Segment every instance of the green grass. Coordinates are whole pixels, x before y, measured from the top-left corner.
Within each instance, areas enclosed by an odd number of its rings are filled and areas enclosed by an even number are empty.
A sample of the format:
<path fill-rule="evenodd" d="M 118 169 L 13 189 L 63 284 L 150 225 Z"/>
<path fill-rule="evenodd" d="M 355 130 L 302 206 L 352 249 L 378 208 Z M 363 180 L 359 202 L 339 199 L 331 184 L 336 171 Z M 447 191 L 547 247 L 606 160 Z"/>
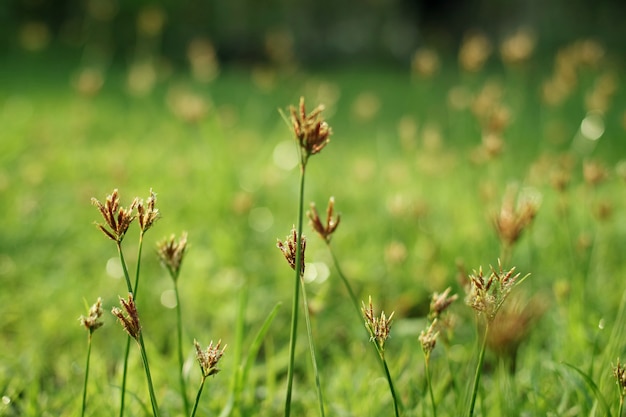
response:
<path fill-rule="evenodd" d="M 72 60 L 17 55 L 0 67 L 0 79 L 8 80 L 0 91 L 0 378 L 0 416 L 73 416 L 80 410 L 87 338 L 78 320 L 85 303 L 103 297 L 105 326 L 93 334 L 87 416 L 111 415 L 117 406 L 125 335 L 108 312 L 127 291 L 123 280 L 109 277 L 106 260 L 118 258 L 115 249 L 92 224 L 100 218 L 89 198 L 101 199 L 118 187 L 124 205 L 154 189 L 162 217 L 145 237 L 139 306 L 157 396 L 164 415 L 177 415 L 182 409 L 178 388 L 174 310 L 159 302 L 172 283 L 154 255 L 157 240 L 188 230 L 190 247 L 179 279 L 190 390 L 198 386 L 201 377 L 193 355 L 193 339 L 229 344 L 220 366 L 223 372 L 208 380 L 198 414 L 217 415 L 225 405 L 237 366 L 231 353 L 241 349 L 245 358 L 259 330 L 277 303 L 283 302 L 243 383 L 240 402 L 244 415 L 281 415 L 284 399 L 293 276 L 275 246 L 297 220 L 298 170 L 283 170 L 274 163 L 274 151 L 281 142 L 294 140 L 276 109 L 296 104 L 302 94 L 311 107 L 320 100 L 319 91 L 332 91 L 336 101 L 326 99 L 328 120 L 334 131 L 330 145 L 308 166 L 305 202 L 315 201 L 321 209 L 332 194 L 342 218 L 332 246 L 359 299 L 375 298 L 379 309 L 397 314 L 384 353 L 407 416 L 428 415 L 430 407 L 418 334 L 425 327 L 430 293 L 452 286 L 462 300 L 464 293 L 457 279 L 457 260 L 470 269 L 497 263 L 500 248 L 487 213 L 498 206 L 508 183 L 514 181 L 539 191 L 543 200 L 537 217 L 514 250 L 511 262 L 520 272 L 532 274 L 516 292 L 539 296 L 547 309 L 518 350 L 516 372 L 508 375 L 493 352 L 487 351 L 475 415 L 498 416 L 514 410 L 520 415 L 604 415 L 587 380 L 594 381 L 615 416 L 619 402 L 610 367 L 626 346 L 609 335 L 625 323 L 615 321 L 625 285 L 624 240 L 626 236 L 625 183 L 613 169 L 626 155 L 624 119 L 625 89 L 618 89 L 605 116 L 606 130 L 590 157 L 608 166 L 611 177 L 594 190 L 583 183 L 581 159 L 574 160 L 571 185 L 565 194 L 570 210 L 566 217 L 557 212 L 561 197 L 547 181 L 554 156 L 567 152 L 585 114 L 584 97 L 597 78 L 613 68 L 581 69 L 576 89 L 562 105 L 553 108 L 540 101 L 540 87 L 553 69 L 539 60 L 517 72 L 495 64 L 480 74 L 464 75 L 450 60 L 432 80 L 412 79 L 408 70 L 349 68 L 287 75 L 277 71 L 272 89 L 259 88 L 245 68 L 223 68 L 219 78 L 207 86 L 193 82 L 181 70 L 159 83 L 149 96 L 138 98 L 125 93 L 123 67 L 113 67 L 100 94 L 89 99 L 74 92 L 68 80 L 79 64 Z M 307 287 L 327 415 L 381 416 L 393 414 L 387 383 L 370 348 L 362 320 L 358 322 L 323 242 L 308 229 L 306 261 L 326 264 L 331 276 Z M 476 327 L 472 310 L 460 301 L 452 306 L 457 322 L 449 351 L 437 346 L 429 361 L 439 417 L 463 414 L 477 354 Z M 474 94 L 489 80 L 497 80 L 504 88 L 501 101 L 509 106 L 513 118 L 504 133 L 505 151 L 497 160 L 482 164 L 471 162 L 471 152 L 480 142 L 480 127 L 469 110 L 454 110 L 446 104 L 450 88 L 461 85 Z M 293 415 L 317 416 L 317 402 L 302 322 L 296 356 Z M 178 119 L 166 105 L 169 87 L 181 85 L 211 103 L 205 118 L 193 125 Z M 126 415 L 140 415 L 150 407 L 139 352 L 131 351 Z M 364 91 L 378 98 L 380 109 L 369 121 L 354 116 L 353 104 Z M 138 232 L 134 224 L 123 245 L 132 272 Z M 397 124 L 407 116 L 416 122 L 417 136 L 401 141 Z M 428 148 L 421 139 L 429 125 L 438 128 L 442 141 L 439 149 Z M 600 223 L 589 210 L 603 200 L 613 206 L 613 216 Z M 253 227 L 255 208 L 268 208 L 271 222 Z M 243 342 L 236 347 L 235 324 L 243 311 Z M 407 251 L 395 262 L 389 254 L 394 242 Z M 242 311 L 238 298 L 242 286 L 247 287 L 247 308 Z M 590 246 L 580 247 L 581 238 L 589 238 Z M 449 389 L 451 377 L 460 390 Z"/>

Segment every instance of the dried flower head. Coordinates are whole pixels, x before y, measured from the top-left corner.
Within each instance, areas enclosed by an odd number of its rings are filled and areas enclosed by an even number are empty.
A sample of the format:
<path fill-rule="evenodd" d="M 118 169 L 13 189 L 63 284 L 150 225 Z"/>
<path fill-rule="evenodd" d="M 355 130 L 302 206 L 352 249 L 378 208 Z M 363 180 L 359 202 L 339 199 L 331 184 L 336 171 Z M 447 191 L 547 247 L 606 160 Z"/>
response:
<path fill-rule="evenodd" d="M 616 380 L 616 383 L 618 387 L 620 397 L 623 398 L 626 396 L 626 369 L 620 362 L 619 358 L 617 358 L 617 364 L 613 366 L 613 374 Z"/>
<path fill-rule="evenodd" d="M 90 307 L 87 317 L 81 315 L 79 320 L 84 327 L 92 333 L 103 325 L 103 322 L 98 320 L 103 315 L 102 304 L 102 300 L 99 296 L 95 304 Z"/>
<path fill-rule="evenodd" d="M 372 301 L 370 295 L 368 306 L 363 303 L 362 310 L 365 320 L 365 325 L 370 334 L 370 340 L 376 343 L 380 352 L 384 352 L 384 346 L 386 341 L 389 337 L 391 324 L 394 315 L 394 311 L 387 318 L 383 310 L 379 318 L 375 316 Z"/>
<path fill-rule="evenodd" d="M 421 344 L 423 350 L 428 360 L 431 352 L 435 349 L 436 342 L 440 332 L 438 330 L 438 320 L 434 319 L 426 330 L 422 330 L 419 336 L 419 340 Z"/>
<path fill-rule="evenodd" d="M 470 283 L 469 291 L 465 302 L 479 314 L 484 314 L 488 322 L 492 322 L 502 305 L 513 288 L 527 278 L 529 274 L 520 279 L 520 273 L 515 274 L 515 267 L 505 272 L 502 267 L 500 260 L 498 260 L 498 270 L 492 267 L 489 275 L 485 276 L 481 266 L 478 271 L 469 275 Z"/>
<path fill-rule="evenodd" d="M 328 124 L 321 116 L 324 106 L 320 105 L 307 115 L 305 109 L 304 98 L 301 96 L 299 106 L 297 109 L 291 105 L 290 112 L 292 127 L 295 135 L 298 140 L 302 153 L 302 162 L 305 163 L 309 156 L 320 152 L 327 144 L 332 131 Z"/>
<path fill-rule="evenodd" d="M 132 293 L 128 294 L 128 301 L 120 297 L 120 303 L 124 310 L 116 307 L 112 307 L 112 314 L 116 316 L 126 332 L 137 341 L 140 334 L 141 328 L 138 314 Z"/>
<path fill-rule="evenodd" d="M 483 33 L 470 33 L 464 37 L 459 52 L 459 56 L 458 58 L 461 66 L 465 71 L 472 72 L 480 71 L 484 65 L 492 51 L 492 43 Z"/>
<path fill-rule="evenodd" d="M 196 356 L 202 372 L 203 378 L 216 374 L 221 370 L 216 367 L 219 361 L 223 355 L 226 345 L 220 350 L 221 340 L 214 346 L 212 340 L 206 350 L 207 351 L 202 350 L 198 342 L 194 338 L 194 344 L 196 351 Z"/>
<path fill-rule="evenodd" d="M 509 186 L 506 193 L 499 213 L 493 216 L 493 220 L 494 226 L 499 237 L 503 244 L 507 246 L 512 246 L 520 237 L 525 228 L 531 224 L 537 213 L 539 205 L 538 200 L 534 198 L 520 198 L 516 207 L 516 186 Z"/>
<path fill-rule="evenodd" d="M 102 224 L 96 223 L 97 227 L 108 237 L 120 244 L 130 225 L 136 216 L 133 212 L 138 203 L 136 197 L 127 209 L 119 206 L 119 199 L 118 190 L 114 189 L 111 195 L 108 195 L 104 204 L 92 197 L 92 202 L 98 209 L 105 220 L 106 226 Z"/>
<path fill-rule="evenodd" d="M 583 164 L 583 176 L 585 181 L 588 185 L 593 187 L 597 186 L 603 182 L 608 178 L 608 171 L 604 165 L 597 161 L 585 161 Z"/>
<path fill-rule="evenodd" d="M 452 303 L 458 299 L 458 295 L 456 294 L 450 296 L 451 289 L 449 286 L 444 292 L 440 294 L 435 292 L 432 296 L 430 305 L 429 320 L 437 320 L 442 314 Z"/>
<path fill-rule="evenodd" d="M 137 204 L 138 220 L 139 225 L 142 233 L 146 232 L 160 216 L 159 210 L 155 208 L 156 200 L 156 195 L 151 188 L 150 191 L 150 196 L 147 200 L 145 204 L 143 200 L 139 200 Z"/>
<path fill-rule="evenodd" d="M 174 235 L 172 234 L 169 239 L 165 239 L 157 243 L 157 254 L 162 264 L 168 271 L 173 279 L 176 281 L 179 275 L 180 269 L 185 253 L 187 245 L 187 233 L 183 232 L 178 242 L 177 242 Z"/>
<path fill-rule="evenodd" d="M 319 216 L 318 212 L 314 203 L 311 203 L 309 212 L 308 210 L 306 215 L 310 218 L 310 223 L 314 230 L 329 244 L 333 233 L 339 225 L 340 219 L 340 214 L 333 218 L 334 208 L 334 197 L 330 197 L 326 213 L 327 214 L 325 225 L 322 222 Z"/>
<path fill-rule="evenodd" d="M 297 247 L 297 243 L 298 239 L 297 232 L 294 225 L 291 231 L 291 233 L 287 238 L 285 242 L 283 242 L 277 239 L 277 246 L 282 252 L 292 269 L 296 268 Z M 301 248 L 300 253 L 301 253 L 300 260 L 300 274 L 303 275 L 305 268 L 305 259 L 306 237 L 302 234 L 300 244 Z"/>

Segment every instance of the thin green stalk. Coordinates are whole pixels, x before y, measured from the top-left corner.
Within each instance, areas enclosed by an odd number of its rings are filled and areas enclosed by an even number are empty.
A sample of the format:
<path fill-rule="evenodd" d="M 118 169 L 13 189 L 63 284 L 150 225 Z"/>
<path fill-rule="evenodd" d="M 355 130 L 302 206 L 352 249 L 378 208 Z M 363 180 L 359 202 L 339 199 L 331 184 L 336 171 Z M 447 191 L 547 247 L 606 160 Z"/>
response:
<path fill-rule="evenodd" d="M 429 359 L 429 355 L 425 355 L 425 371 L 427 383 L 429 391 L 430 398 L 432 406 L 433 417 L 437 416 L 435 399 L 430 374 Z"/>
<path fill-rule="evenodd" d="M 396 393 L 391 375 L 386 361 L 384 357 L 384 353 L 377 347 L 379 350 L 379 352 L 385 373 L 389 386 L 393 400 L 395 416 L 399 417 L 399 400 Z"/>
<path fill-rule="evenodd" d="M 330 242 L 326 242 L 333 261 L 335 268 L 337 271 L 339 276 L 348 292 L 356 312 L 360 320 L 362 318 L 362 314 L 361 309 L 358 302 L 355 294 L 345 275 L 342 270 L 334 252 L 331 247 Z"/>
<path fill-rule="evenodd" d="M 619 417 L 623 416 L 622 415 L 624 400 L 624 396 L 622 395 L 620 395 L 620 399 L 618 412 L 617 416 Z"/>
<path fill-rule="evenodd" d="M 82 400 L 82 407 L 81 416 L 84 417 L 86 408 L 86 400 L 88 381 L 90 361 L 91 348 L 92 344 L 92 330 L 89 330 L 88 337 L 88 348 L 86 362 L 85 373 L 84 386 Z"/>
<path fill-rule="evenodd" d="M 128 365 L 128 360 L 130 348 L 130 336 L 127 336 L 125 352 L 123 370 L 121 390 L 120 407 L 119 416 L 123 417 L 124 413 L 125 403 L 126 386 Z M 133 288 L 131 285 L 130 279 L 128 271 L 121 246 L 121 242 L 117 242 L 117 247 L 121 265 L 123 269 L 124 275 L 126 281 L 127 287 L 129 293 L 133 293 Z"/>
<path fill-rule="evenodd" d="M 185 415 L 189 415 L 189 404 L 185 380 L 183 372 L 184 366 L 184 360 L 182 348 L 182 317 L 179 294 L 177 283 L 177 278 L 174 281 L 174 288 L 176 300 L 177 329 L 178 352 L 179 370 L 179 377 L 181 390 L 181 394 L 183 401 L 185 411 Z"/>
<path fill-rule="evenodd" d="M 294 285 L 290 339 L 289 352 L 288 377 L 285 407 L 285 417 L 289 417 L 291 410 L 291 403 L 293 383 L 295 356 L 295 351 L 297 336 L 298 309 L 299 305 L 300 281 L 302 258 L 301 241 L 303 220 L 304 204 L 304 195 L 305 173 L 306 163 L 304 160 L 301 165 L 300 187 L 299 198 L 298 223 L 296 249 L 295 275 Z"/>
<path fill-rule="evenodd" d="M 150 396 L 153 413 L 154 417 L 159 417 L 158 406 L 151 376 L 147 355 L 143 339 L 142 333 L 140 331 L 138 339 L 139 344 L 143 363 L 147 379 Z"/>
<path fill-rule="evenodd" d="M 312 332 L 309 311 L 308 304 L 304 282 L 301 282 L 302 295 L 303 299 L 304 313 L 307 331 L 308 339 L 309 346 L 316 384 L 317 394 L 319 404 L 320 414 L 323 417 L 325 416 L 324 410 L 323 399 L 319 374 L 317 364 L 315 350 L 313 342 Z"/>
<path fill-rule="evenodd" d="M 470 404 L 468 411 L 468 416 L 471 417 L 473 416 L 475 404 L 477 396 L 480 378 L 482 370 L 482 366 L 484 361 L 484 356 L 486 348 L 487 337 L 488 335 L 489 325 L 488 320 L 484 332 L 483 340 L 481 344 L 476 370 L 473 383 Z"/>
<path fill-rule="evenodd" d="M 206 378 L 203 374 L 200 386 L 197 393 L 195 402 L 191 413 L 191 417 L 194 417 L 196 413 L 197 409 L 206 379 Z"/>

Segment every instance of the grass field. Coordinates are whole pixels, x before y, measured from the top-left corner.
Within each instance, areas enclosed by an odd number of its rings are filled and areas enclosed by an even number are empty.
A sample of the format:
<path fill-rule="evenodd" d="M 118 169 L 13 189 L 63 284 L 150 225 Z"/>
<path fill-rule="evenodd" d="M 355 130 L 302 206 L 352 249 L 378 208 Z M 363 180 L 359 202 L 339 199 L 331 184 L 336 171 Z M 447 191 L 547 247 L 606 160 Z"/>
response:
<path fill-rule="evenodd" d="M 229 402 L 236 370 L 274 306 L 281 304 L 238 394 L 240 398 L 231 415 L 272 416 L 284 413 L 293 275 L 276 247 L 297 221 L 298 171 L 293 134 L 278 113 L 304 96 L 309 107 L 326 104 L 324 114 L 333 131 L 329 145 L 309 162 L 304 200 L 323 208 L 332 195 L 342 219 L 331 245 L 359 300 L 373 299 L 378 311 L 395 312 L 385 356 L 406 416 L 432 415 L 419 336 L 426 327 L 431 294 L 451 287 L 460 298 L 449 308 L 453 323 L 447 344 L 440 340 L 429 361 L 438 416 L 465 415 L 480 344 L 476 315 L 466 304 L 463 284 L 473 269 L 495 267 L 504 251 L 492 222 L 509 190 L 516 190 L 515 199 L 537 203 L 538 213 L 506 256 L 505 267 L 532 274 L 508 298 L 486 355 L 475 414 L 539 416 L 617 415 L 620 395 L 612 373 L 618 357 L 624 357 L 626 204 L 626 94 L 620 79 L 625 69 L 610 51 L 588 63 L 581 42 L 552 56 L 534 57 L 518 66 L 505 65 L 494 55 L 485 68 L 470 74 L 444 55 L 440 69 L 430 76 L 407 69 L 360 67 L 291 71 L 227 67 L 210 83 L 197 82 L 183 69 L 162 74 L 149 94 L 138 96 L 128 93 L 124 66 L 110 68 L 98 95 L 81 94 L 72 83 L 80 65 L 74 59 L 60 59 L 51 51 L 36 55 L 17 53 L 0 66 L 0 254 L 0 416 L 69 416 L 80 415 L 87 337 L 77 318 L 100 296 L 104 300 L 104 327 L 93 335 L 87 416 L 117 415 L 125 335 L 109 311 L 126 292 L 114 244 L 93 225 L 101 219 L 90 198 L 102 201 L 117 187 L 124 205 L 154 189 L 161 218 L 146 234 L 141 267 L 141 297 L 138 304 L 162 416 L 183 415 L 178 382 L 172 283 L 156 257 L 155 244 L 166 237 L 188 231 L 189 247 L 179 279 L 188 398 L 193 399 L 201 378 L 192 346 L 194 338 L 204 345 L 220 339 L 228 345 L 216 376 L 208 378 L 198 415 L 219 415 Z M 357 318 L 323 241 L 305 226 L 309 308 L 327 415 L 341 416 L 392 416 L 393 408 L 386 381 L 370 345 L 363 320 Z M 296 350 L 293 414 L 300 416 L 319 415 L 303 320 Z M 131 349 L 126 415 L 150 415 L 149 399 L 140 356 Z M 122 244 L 131 270 L 136 266 L 138 229 L 134 223 Z"/>

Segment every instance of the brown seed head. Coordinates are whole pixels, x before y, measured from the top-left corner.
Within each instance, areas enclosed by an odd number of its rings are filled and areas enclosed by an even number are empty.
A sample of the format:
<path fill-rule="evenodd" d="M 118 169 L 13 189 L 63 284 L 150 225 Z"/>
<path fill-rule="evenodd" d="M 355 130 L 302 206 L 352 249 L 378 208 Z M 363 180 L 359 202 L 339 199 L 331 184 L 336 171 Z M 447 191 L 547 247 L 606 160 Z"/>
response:
<path fill-rule="evenodd" d="M 613 373 L 620 393 L 620 397 L 624 398 L 626 395 L 626 369 L 620 362 L 619 357 L 617 360 L 617 364 L 613 366 Z"/>
<path fill-rule="evenodd" d="M 492 322 L 504 302 L 514 286 L 522 282 L 529 274 L 520 279 L 520 273 L 514 274 L 515 266 L 508 271 L 503 270 L 500 261 L 498 261 L 498 270 L 492 267 L 490 273 L 486 278 L 480 266 L 479 271 L 469 275 L 470 283 L 469 291 L 465 302 L 479 314 L 484 314 L 488 322 Z"/>
<path fill-rule="evenodd" d="M 203 378 L 216 374 L 221 370 L 216 367 L 225 350 L 226 344 L 220 351 L 221 340 L 214 346 L 212 340 L 206 350 L 207 351 L 202 350 L 198 342 L 194 338 L 194 344 L 196 351 L 196 356 L 202 372 Z"/>
<path fill-rule="evenodd" d="M 294 271 L 296 267 L 297 247 L 297 241 L 298 239 L 297 232 L 294 225 L 291 231 L 291 235 L 287 236 L 287 240 L 283 242 L 278 239 L 277 242 L 277 246 L 282 252 L 285 258 L 288 262 L 291 267 Z M 306 237 L 302 234 L 300 244 L 301 248 L 300 265 L 300 274 L 303 275 L 305 268 L 305 259 Z"/>
<path fill-rule="evenodd" d="M 438 320 L 434 319 L 426 330 L 421 331 L 419 338 L 422 348 L 427 358 L 429 358 L 430 354 L 434 349 L 436 345 L 437 339 L 440 333 L 437 329 L 438 329 Z"/>
<path fill-rule="evenodd" d="M 593 187 L 597 186 L 603 182 L 608 178 L 608 171 L 604 165 L 599 162 L 595 161 L 585 161 L 583 164 L 583 176 L 585 181 L 588 185 Z"/>
<path fill-rule="evenodd" d="M 326 214 L 327 215 L 325 225 L 322 223 L 315 205 L 315 203 L 311 203 L 309 211 L 306 212 L 310 220 L 310 224 L 315 231 L 329 244 L 333 233 L 339 225 L 340 219 L 340 214 L 333 218 L 334 208 L 334 197 L 330 197 Z"/>
<path fill-rule="evenodd" d="M 324 106 L 320 105 L 307 115 L 305 109 L 304 98 L 301 96 L 298 110 L 292 106 L 290 108 L 290 113 L 293 130 L 302 151 L 302 161 L 305 163 L 309 156 L 320 152 L 330 140 L 329 138 L 332 133 L 331 129 L 327 123 L 321 116 Z"/>
<path fill-rule="evenodd" d="M 529 198 L 520 199 L 516 207 L 515 203 L 516 191 L 515 187 L 512 186 L 508 188 L 501 207 L 500 212 L 493 216 L 493 223 L 497 233 L 502 243 L 507 246 L 512 246 L 520 237 L 525 228 L 531 224 L 537 214 L 538 208 L 538 203 L 535 199 Z"/>
<path fill-rule="evenodd" d="M 97 227 L 108 237 L 118 243 L 121 243 L 130 225 L 136 216 L 133 212 L 138 203 L 137 197 L 134 199 L 130 206 L 126 209 L 119 206 L 119 199 L 118 190 L 114 189 L 111 195 L 107 196 L 105 203 L 103 204 L 98 200 L 93 197 L 91 201 L 97 207 L 105 221 L 106 225 L 96 223 Z"/>
<path fill-rule="evenodd" d="M 185 253 L 187 245 L 187 233 L 183 232 L 178 242 L 175 240 L 175 236 L 172 234 L 169 239 L 165 239 L 157 243 L 157 254 L 161 263 L 168 271 L 171 277 L 176 281 L 179 275 L 180 269 Z"/>
<path fill-rule="evenodd" d="M 438 319 L 441 315 L 453 302 L 457 300 L 458 296 L 457 294 L 450 296 L 451 289 L 449 286 L 442 294 L 434 293 L 431 298 L 429 318 L 430 320 L 434 320 Z"/>
<path fill-rule="evenodd" d="M 155 208 L 156 200 L 156 196 L 152 189 L 150 189 L 150 196 L 147 200 L 145 204 L 143 200 L 139 200 L 137 204 L 138 220 L 142 233 L 146 232 L 160 216 L 159 210 Z"/>
<path fill-rule="evenodd" d="M 98 319 L 103 315 L 102 305 L 102 301 L 99 296 L 96 303 L 91 306 L 88 313 L 87 317 L 81 315 L 79 320 L 84 327 L 92 333 L 104 324 Z"/>
<path fill-rule="evenodd" d="M 120 303 L 124 310 L 113 306 L 112 314 L 116 316 L 126 332 L 137 341 L 141 330 L 138 314 L 132 293 L 128 294 L 128 301 L 120 297 Z"/>
<path fill-rule="evenodd" d="M 370 340 L 376 343 L 380 350 L 380 351 L 384 351 L 384 346 L 386 341 L 389 337 L 391 324 L 394 315 L 393 311 L 388 318 L 382 310 L 380 317 L 375 317 L 372 301 L 370 295 L 368 306 L 363 303 L 362 310 L 365 320 L 365 325 L 370 334 Z"/>

